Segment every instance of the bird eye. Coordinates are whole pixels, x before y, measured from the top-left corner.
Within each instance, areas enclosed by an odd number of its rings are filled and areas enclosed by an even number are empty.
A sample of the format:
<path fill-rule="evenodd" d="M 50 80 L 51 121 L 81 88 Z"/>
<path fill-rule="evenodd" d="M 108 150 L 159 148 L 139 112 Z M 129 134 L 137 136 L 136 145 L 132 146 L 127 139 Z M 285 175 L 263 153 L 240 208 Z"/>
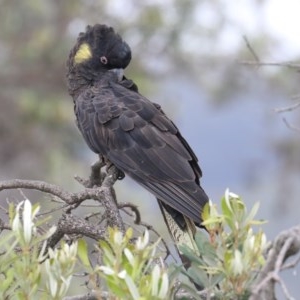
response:
<path fill-rule="evenodd" d="M 100 60 L 102 64 L 106 65 L 108 62 L 107 58 L 105 56 L 101 56 L 103 57 L 100 57 Z"/>

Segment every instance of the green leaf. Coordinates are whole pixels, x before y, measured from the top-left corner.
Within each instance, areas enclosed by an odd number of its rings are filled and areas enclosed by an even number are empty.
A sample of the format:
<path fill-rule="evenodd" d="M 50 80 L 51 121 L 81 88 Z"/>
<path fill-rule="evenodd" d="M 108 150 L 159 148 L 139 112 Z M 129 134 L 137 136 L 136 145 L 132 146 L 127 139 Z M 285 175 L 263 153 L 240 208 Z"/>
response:
<path fill-rule="evenodd" d="M 208 287 L 208 283 L 209 283 L 207 274 L 204 269 L 199 268 L 196 264 L 192 263 L 191 267 L 188 269 L 187 273 L 191 280 L 197 284 L 204 287 Z"/>
<path fill-rule="evenodd" d="M 206 203 L 202 211 L 202 212 L 201 216 L 204 221 L 210 218 L 210 207 L 209 203 Z"/>
<path fill-rule="evenodd" d="M 264 220 L 251 220 L 249 223 L 249 225 L 262 225 L 268 223 L 268 221 Z"/>
<path fill-rule="evenodd" d="M 193 285 L 186 283 L 180 282 L 178 289 L 175 290 L 181 289 L 188 293 L 190 295 L 188 296 L 184 296 L 181 298 L 178 299 L 182 300 L 199 299 L 199 297 L 198 293 Z M 171 299 L 175 299 L 174 295 Z"/>
<path fill-rule="evenodd" d="M 192 249 L 185 245 L 179 245 L 179 249 L 181 253 L 191 261 L 199 264 L 203 264 L 203 260 L 199 257 L 197 253 L 195 253 Z"/>
<path fill-rule="evenodd" d="M 127 274 L 126 273 L 125 280 L 126 284 L 128 289 L 129 289 L 131 295 L 134 300 L 138 300 L 140 298 L 140 294 L 138 288 L 135 283 L 133 279 Z"/>
<path fill-rule="evenodd" d="M 260 205 L 259 202 L 256 202 L 253 206 L 250 212 L 245 221 L 246 224 L 253 220 L 258 211 Z"/>
<path fill-rule="evenodd" d="M 221 223 L 224 218 L 225 217 L 219 216 L 215 216 L 217 217 L 211 217 L 208 219 L 207 219 L 201 223 L 204 226 L 210 225 L 212 224 Z"/>
<path fill-rule="evenodd" d="M 125 289 L 125 281 L 124 284 L 122 284 L 118 281 L 115 280 L 114 277 L 108 276 L 104 276 L 104 277 L 106 280 L 106 282 L 111 292 L 115 293 L 113 294 L 115 295 L 121 299 L 128 299 L 128 295 L 129 297 L 130 295 L 129 291 Z"/>
<path fill-rule="evenodd" d="M 217 257 L 216 251 L 215 249 L 209 241 L 207 236 L 206 233 L 198 231 L 195 236 L 195 241 L 201 255 L 202 256 L 212 261 L 210 262 L 213 263 Z"/>
<path fill-rule="evenodd" d="M 170 282 L 174 281 L 177 278 L 184 268 L 181 264 L 180 266 L 173 264 L 171 264 L 168 269 Z"/>
<path fill-rule="evenodd" d="M 8 208 L 10 222 L 11 224 L 16 213 L 16 209 L 13 203 L 9 203 L 9 210 Z"/>
<path fill-rule="evenodd" d="M 102 240 L 100 240 L 99 243 L 100 248 L 103 253 L 105 260 L 111 264 L 113 264 L 115 262 L 116 258 L 110 246 L 106 241 Z"/>
<path fill-rule="evenodd" d="M 204 244 L 208 242 L 208 239 L 207 234 L 202 231 L 197 231 L 195 237 L 195 241 L 200 254 L 201 254 L 205 253 L 205 249 Z"/>
<path fill-rule="evenodd" d="M 222 281 L 225 277 L 226 276 L 222 273 L 215 275 L 211 275 L 209 279 L 209 283 L 210 287 L 214 287 L 215 286 Z"/>
<path fill-rule="evenodd" d="M 78 241 L 78 245 L 77 252 L 80 259 L 84 266 L 89 267 L 91 266 L 88 254 L 88 249 L 86 241 L 83 239 L 79 239 Z"/>
<path fill-rule="evenodd" d="M 233 213 L 233 209 L 232 208 L 230 199 L 227 200 L 224 196 L 221 200 L 221 205 L 222 213 L 227 216 L 232 217 Z"/>
<path fill-rule="evenodd" d="M 10 268 L 5 274 L 5 279 L 3 280 L 2 281 L 0 285 L 1 286 L 1 290 L 3 291 L 7 290 L 10 286 L 14 278 L 14 274 L 15 272 L 13 268 Z"/>

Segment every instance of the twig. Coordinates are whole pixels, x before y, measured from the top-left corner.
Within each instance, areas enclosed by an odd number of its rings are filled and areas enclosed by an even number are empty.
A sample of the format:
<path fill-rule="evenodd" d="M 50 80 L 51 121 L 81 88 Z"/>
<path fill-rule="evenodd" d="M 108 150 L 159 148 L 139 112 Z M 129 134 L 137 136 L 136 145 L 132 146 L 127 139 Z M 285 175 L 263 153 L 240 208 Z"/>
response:
<path fill-rule="evenodd" d="M 121 203 L 119 203 L 118 206 L 119 209 L 123 209 L 128 215 L 133 216 L 133 215 L 126 211 L 124 208 L 130 208 L 131 210 L 134 214 L 135 218 L 134 223 L 136 224 L 140 224 L 141 220 L 141 216 L 137 206 L 131 203 L 125 202 Z"/>
<path fill-rule="evenodd" d="M 289 263 L 287 263 L 280 269 L 283 270 L 289 269 L 291 268 L 295 268 L 298 264 L 300 261 L 300 256 L 299 254 L 298 258 L 296 258 L 293 262 Z"/>
<path fill-rule="evenodd" d="M 300 128 L 289 123 L 286 118 L 283 117 L 282 119 L 284 123 L 287 127 L 288 128 L 298 133 L 300 133 Z"/>
<path fill-rule="evenodd" d="M 99 300 L 99 299 L 103 300 L 107 299 L 111 299 L 109 294 L 107 293 L 109 292 L 103 292 L 105 291 L 100 292 L 96 291 L 92 291 L 92 292 L 82 295 L 73 296 L 65 297 L 64 296 L 63 300 Z"/>
<path fill-rule="evenodd" d="M 44 215 L 48 215 L 54 213 L 54 212 L 63 210 L 66 206 L 66 204 L 65 204 L 63 205 L 62 205 L 47 211 L 39 213 L 37 216 L 40 217 Z"/>
<path fill-rule="evenodd" d="M 291 62 L 267 62 L 249 61 L 239 61 L 240 64 L 244 65 L 261 66 L 272 66 L 285 67 L 298 70 L 300 69 L 300 64 Z"/>
<path fill-rule="evenodd" d="M 0 232 L 4 230 L 11 230 L 11 229 L 10 225 L 6 224 L 0 217 Z"/>
<path fill-rule="evenodd" d="M 259 63 L 260 61 L 260 60 L 258 56 L 251 45 L 246 35 L 243 35 L 243 38 L 245 42 L 247 47 L 253 56 L 255 60 L 255 61 Z"/>
<path fill-rule="evenodd" d="M 294 300 L 296 299 L 292 297 L 289 292 L 284 282 L 281 278 L 278 278 L 278 281 L 281 286 L 283 292 L 287 300 Z"/>
<path fill-rule="evenodd" d="M 276 108 L 273 110 L 277 113 L 289 112 L 294 110 L 298 108 L 299 106 L 300 108 L 300 102 L 298 102 L 294 104 L 283 108 Z"/>
<path fill-rule="evenodd" d="M 90 219 L 97 216 L 102 215 L 102 212 L 92 212 L 94 213 L 90 213 L 86 215 L 85 215 L 84 219 L 88 221 Z"/>
<path fill-rule="evenodd" d="M 115 192 L 113 188 L 113 184 L 115 183 L 118 178 L 119 171 L 116 167 L 112 166 L 108 171 L 108 172 L 103 181 L 101 187 L 101 191 L 102 195 L 101 200 L 99 199 L 105 208 L 105 212 L 107 216 L 107 222 L 108 226 L 115 227 L 117 227 L 120 231 L 125 232 L 125 226 L 119 210 L 118 207 Z"/>

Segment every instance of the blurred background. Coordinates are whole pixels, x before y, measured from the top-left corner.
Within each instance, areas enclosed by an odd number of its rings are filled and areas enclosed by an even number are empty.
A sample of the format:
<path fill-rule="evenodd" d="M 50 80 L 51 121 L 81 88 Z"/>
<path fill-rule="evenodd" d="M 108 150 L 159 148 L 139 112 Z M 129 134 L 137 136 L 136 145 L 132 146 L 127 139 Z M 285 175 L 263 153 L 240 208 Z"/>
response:
<path fill-rule="evenodd" d="M 289 130 L 282 120 L 283 115 L 275 113 L 274 109 L 292 105 L 300 101 L 299 68 L 270 66 L 258 67 L 241 62 L 256 60 L 244 39 L 245 35 L 261 62 L 275 62 L 298 61 L 300 56 L 299 21 L 300 2 L 296 0 L 283 1 L 267 0 L 246 0 L 242 1 L 216 0 L 146 0 L 142 1 L 132 0 L 63 0 L 0 0 L 0 179 L 20 178 L 45 180 L 73 191 L 82 188 L 73 179 L 74 175 L 88 176 L 90 164 L 96 160 L 96 156 L 86 146 L 74 123 L 73 104 L 67 92 L 65 76 L 65 62 L 79 32 L 84 30 L 87 24 L 103 23 L 113 26 L 131 46 L 133 59 L 125 74 L 137 83 L 141 93 L 153 101 L 161 104 L 164 110 L 175 122 L 198 156 L 203 173 L 202 185 L 213 201 L 218 203 L 226 188 L 242 196 L 249 208 L 258 200 L 261 205 L 259 217 L 269 221 L 264 227 L 269 239 L 274 238 L 279 231 L 299 223 L 300 167 L 300 132 Z M 155 202 L 151 195 L 127 178 L 116 184 L 118 200 L 138 203 L 145 221 L 153 224 L 153 216 L 159 213 Z M 284 114 L 290 124 L 300 127 L 300 109 Z M 295 273 L 288 278 L 291 292 L 296 291 L 299 276 Z M 27 195 L 42 202 L 40 194 L 32 194 L 26 191 Z M 15 197 L 12 193 L 2 194 L 0 200 Z M 159 229 L 165 227 L 155 217 L 155 224 Z"/>

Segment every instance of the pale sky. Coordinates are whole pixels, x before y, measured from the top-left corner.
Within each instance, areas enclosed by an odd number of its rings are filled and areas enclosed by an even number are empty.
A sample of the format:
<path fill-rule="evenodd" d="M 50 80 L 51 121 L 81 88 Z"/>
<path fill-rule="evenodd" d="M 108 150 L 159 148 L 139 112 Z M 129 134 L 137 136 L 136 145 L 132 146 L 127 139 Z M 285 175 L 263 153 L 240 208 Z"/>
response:
<path fill-rule="evenodd" d="M 282 41 L 282 48 L 279 54 L 281 57 L 292 58 L 295 56 L 299 56 L 300 52 L 300 0 L 288 0 L 284 1 L 280 0 L 270 0 L 266 2 L 264 11 L 265 21 L 271 33 L 272 33 Z"/>
<path fill-rule="evenodd" d="M 300 0 L 288 0 L 284 1 L 280 0 L 266 0 L 261 9 L 258 10 L 254 0 L 246 0 L 244 1 L 224 1 L 224 4 L 226 12 L 234 22 L 240 25 L 240 34 L 235 34 L 235 38 L 240 39 L 240 35 L 254 35 L 263 30 L 268 33 L 279 42 L 276 48 L 272 54 L 273 55 L 272 59 L 279 60 L 287 60 L 300 55 Z M 232 31 L 227 38 L 234 39 Z M 226 34 L 224 38 L 226 40 Z"/>

